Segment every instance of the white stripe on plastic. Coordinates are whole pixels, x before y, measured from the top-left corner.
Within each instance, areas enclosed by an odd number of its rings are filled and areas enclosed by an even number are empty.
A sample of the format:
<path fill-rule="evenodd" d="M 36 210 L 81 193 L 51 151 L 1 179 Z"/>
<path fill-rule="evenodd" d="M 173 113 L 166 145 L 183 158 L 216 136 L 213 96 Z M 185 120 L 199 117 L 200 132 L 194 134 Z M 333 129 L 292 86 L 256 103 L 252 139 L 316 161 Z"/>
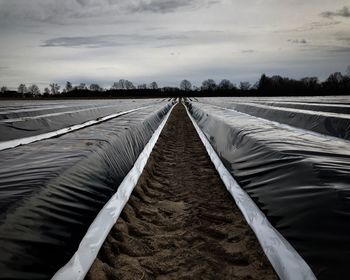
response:
<path fill-rule="evenodd" d="M 95 120 L 91 120 L 83 123 L 64 128 L 54 131 L 33 136 L 1 142 L 0 143 L 0 151 L 7 149 L 14 148 L 21 145 L 24 145 L 43 140 L 55 137 L 74 131 L 93 125 L 112 119 L 120 116 L 140 110 L 149 107 L 153 105 L 148 105 L 150 106 L 146 106 L 114 114 L 99 118 Z"/>
<path fill-rule="evenodd" d="M 101 210 L 89 228 L 86 234 L 82 240 L 77 251 L 66 265 L 61 268 L 53 277 L 52 280 L 80 280 L 84 278 L 96 258 L 99 251 L 114 224 L 115 224 L 128 200 L 141 175 L 156 142 L 174 107 L 174 105 L 169 111 L 162 122 L 154 133 L 135 163 L 133 167 L 119 186 L 117 191 Z"/>
<path fill-rule="evenodd" d="M 279 277 L 284 280 L 301 280 L 306 279 L 311 280 L 316 278 L 310 267 L 308 265 L 298 253 L 291 245 L 270 223 L 264 214 L 245 191 L 240 186 L 225 167 L 215 151 L 189 112 L 186 107 L 188 116 L 189 116 L 215 167 L 227 189 L 231 194 L 247 222 L 255 234 L 265 254 Z"/>
<path fill-rule="evenodd" d="M 320 137 L 332 140 L 349 142 L 350 140 L 337 137 L 310 130 L 298 127 L 292 125 L 279 122 L 274 120 L 266 119 L 262 117 L 255 116 L 244 112 L 238 111 L 234 109 L 222 107 L 208 103 L 198 102 L 199 103 L 206 105 L 212 106 L 212 107 L 226 111 L 230 111 L 239 114 L 247 116 L 251 118 L 254 118 L 260 121 L 273 124 L 283 129 L 285 129 L 291 131 L 295 131 L 299 132 L 303 134 L 309 134 L 318 137 Z"/>

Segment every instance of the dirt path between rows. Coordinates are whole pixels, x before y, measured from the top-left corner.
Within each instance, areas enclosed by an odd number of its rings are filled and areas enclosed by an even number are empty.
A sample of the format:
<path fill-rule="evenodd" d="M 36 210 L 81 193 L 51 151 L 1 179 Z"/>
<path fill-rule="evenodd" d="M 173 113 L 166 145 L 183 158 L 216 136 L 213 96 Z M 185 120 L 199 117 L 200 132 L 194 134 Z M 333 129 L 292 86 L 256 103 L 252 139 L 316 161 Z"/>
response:
<path fill-rule="evenodd" d="M 105 242 L 87 276 L 87 280 L 118 279 L 265 279 L 277 279 L 258 242 L 220 179 L 203 146 L 183 106 L 179 104 L 174 109 L 153 151 L 145 169 L 129 201 Z"/>

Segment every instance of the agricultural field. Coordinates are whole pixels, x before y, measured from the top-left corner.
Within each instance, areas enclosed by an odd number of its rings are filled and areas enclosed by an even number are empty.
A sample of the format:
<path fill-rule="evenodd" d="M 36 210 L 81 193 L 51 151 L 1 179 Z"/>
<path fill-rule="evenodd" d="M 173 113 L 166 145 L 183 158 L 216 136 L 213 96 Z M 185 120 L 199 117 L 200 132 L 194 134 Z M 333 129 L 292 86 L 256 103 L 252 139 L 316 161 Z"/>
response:
<path fill-rule="evenodd" d="M 346 274 L 350 248 L 349 192 L 350 152 L 350 102 L 347 96 L 327 97 L 242 97 L 163 99 L 2 101 L 0 108 L 0 262 L 0 279 L 189 279 L 263 279 L 314 279 L 341 279 Z"/>

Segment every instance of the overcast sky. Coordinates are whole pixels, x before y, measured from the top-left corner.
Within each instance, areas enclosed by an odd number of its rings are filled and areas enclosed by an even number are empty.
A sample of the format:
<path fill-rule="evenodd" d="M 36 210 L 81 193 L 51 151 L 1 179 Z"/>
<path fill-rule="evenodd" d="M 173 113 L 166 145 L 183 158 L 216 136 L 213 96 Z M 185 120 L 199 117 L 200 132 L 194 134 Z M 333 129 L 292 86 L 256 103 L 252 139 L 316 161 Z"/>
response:
<path fill-rule="evenodd" d="M 42 87 L 47 86 L 49 82 L 57 82 L 63 84 L 68 80 L 74 83 L 83 82 L 89 83 L 96 82 L 105 87 L 122 78 L 131 80 L 136 84 L 155 80 L 161 85 L 178 85 L 183 78 L 187 78 L 194 84 L 200 85 L 204 79 L 212 78 L 218 81 L 225 77 L 236 83 L 240 81 L 256 81 L 263 72 L 269 75 L 277 74 L 297 78 L 308 76 L 317 76 L 322 80 L 332 72 L 339 71 L 343 72 L 350 63 L 350 0 L 168 0 L 0 0 L 0 84 L 15 88 L 20 83 L 30 84 L 35 83 Z"/>

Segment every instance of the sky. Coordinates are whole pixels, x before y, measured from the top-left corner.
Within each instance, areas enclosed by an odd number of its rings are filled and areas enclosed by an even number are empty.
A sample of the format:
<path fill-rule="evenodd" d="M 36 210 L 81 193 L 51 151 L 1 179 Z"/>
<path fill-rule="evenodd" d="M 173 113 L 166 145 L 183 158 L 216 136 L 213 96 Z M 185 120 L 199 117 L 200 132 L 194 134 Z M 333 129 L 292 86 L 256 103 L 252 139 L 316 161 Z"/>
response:
<path fill-rule="evenodd" d="M 323 80 L 331 73 L 337 71 L 344 72 L 350 62 L 350 0 L 163 0 L 0 0 L 0 85 L 15 89 L 21 83 L 38 85 L 43 88 L 53 81 L 62 85 L 67 81 L 74 83 L 97 83 L 107 88 L 120 79 L 127 79 L 137 84 L 157 81 L 160 86 L 178 86 L 182 79 L 186 79 L 199 86 L 204 79 L 212 78 L 218 82 L 222 79 L 228 79 L 235 83 L 246 81 L 253 83 L 258 80 L 261 74 L 286 76 L 298 79 L 307 76 L 316 76 Z"/>

